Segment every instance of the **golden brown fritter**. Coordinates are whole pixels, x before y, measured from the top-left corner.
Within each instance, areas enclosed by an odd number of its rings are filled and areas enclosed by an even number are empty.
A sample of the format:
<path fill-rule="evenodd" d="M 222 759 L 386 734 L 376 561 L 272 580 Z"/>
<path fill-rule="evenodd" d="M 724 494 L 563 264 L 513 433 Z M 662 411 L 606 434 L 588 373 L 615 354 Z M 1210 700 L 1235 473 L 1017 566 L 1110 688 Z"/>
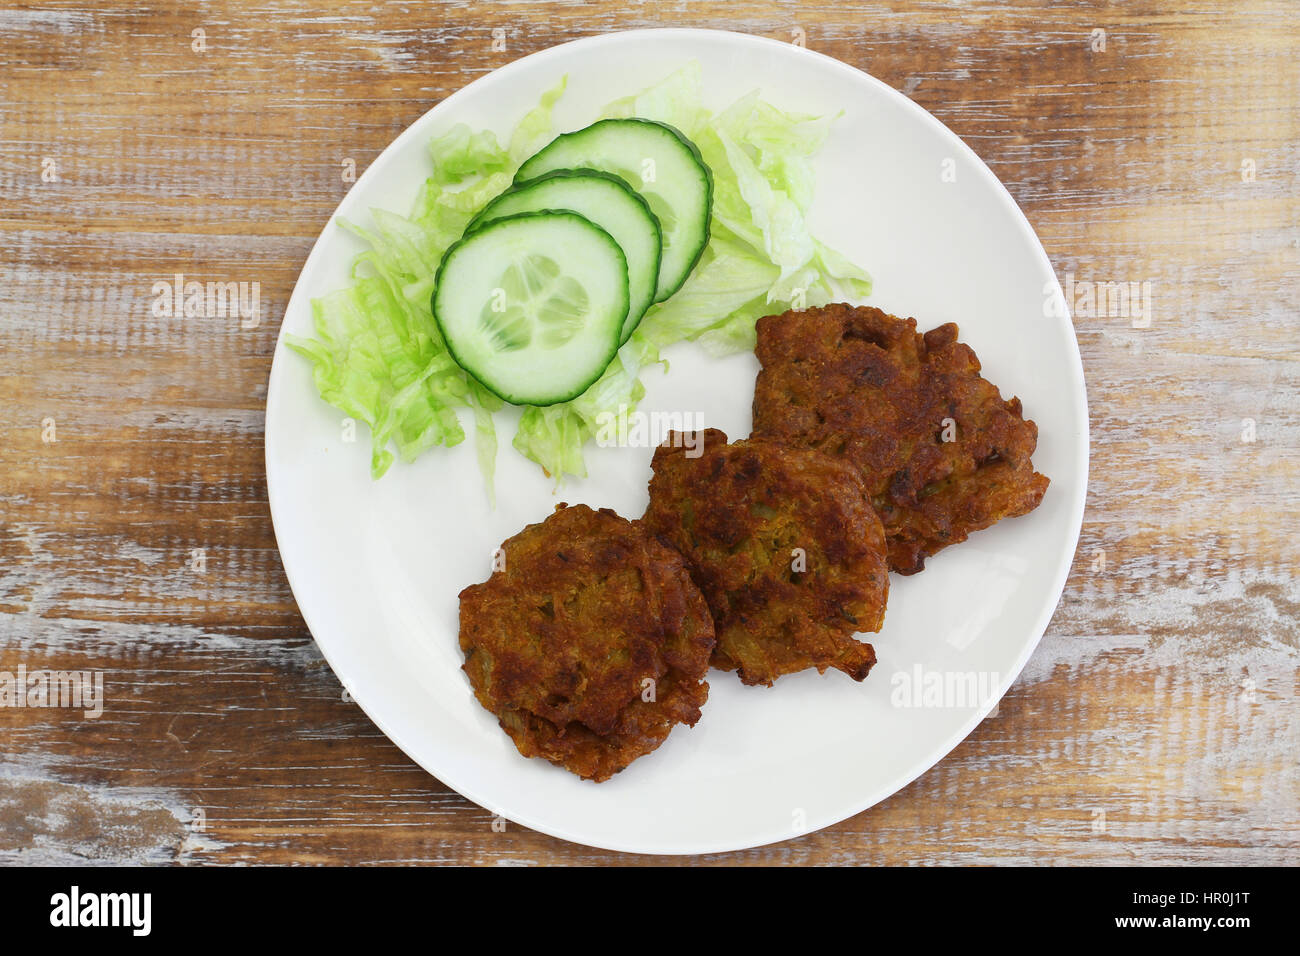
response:
<path fill-rule="evenodd" d="M 1049 480 L 1034 471 L 1031 460 L 1037 439 L 1036 423 L 1023 418 L 1020 399 L 1003 400 L 997 388 L 980 375 L 981 365 L 972 349 L 957 341 L 957 325 L 949 323 L 919 335 L 914 318 L 901 319 L 874 308 L 836 304 L 759 319 L 756 353 L 761 363 L 753 405 L 754 437 L 814 448 L 843 458 L 858 467 L 887 534 L 891 569 L 907 575 L 923 570 L 926 557 L 1005 517 L 1023 515 L 1039 505 Z"/>
<path fill-rule="evenodd" d="M 654 454 L 649 507 L 641 522 L 659 539 L 682 553 L 713 614 L 717 635 L 713 666 L 738 672 L 743 683 L 771 685 L 778 676 L 814 667 L 823 672 L 830 666 L 862 681 L 876 660 L 872 646 L 855 640 L 853 633 L 880 630 L 889 586 L 883 530 L 853 467 L 815 451 L 756 441 L 729 444 L 720 430 L 695 433 L 689 451 L 677 431 Z"/>
<path fill-rule="evenodd" d="M 502 545 L 503 564 L 486 582 L 465 588 L 460 595 L 460 645 L 465 655 L 464 667 L 479 702 L 494 714 L 524 756 L 540 756 L 585 778 L 601 782 L 659 746 L 677 723 L 695 725 L 709 688 L 705 678 L 715 638 L 706 603 L 684 568 L 681 557 L 611 510 L 562 505 L 544 521 L 527 527 Z"/>

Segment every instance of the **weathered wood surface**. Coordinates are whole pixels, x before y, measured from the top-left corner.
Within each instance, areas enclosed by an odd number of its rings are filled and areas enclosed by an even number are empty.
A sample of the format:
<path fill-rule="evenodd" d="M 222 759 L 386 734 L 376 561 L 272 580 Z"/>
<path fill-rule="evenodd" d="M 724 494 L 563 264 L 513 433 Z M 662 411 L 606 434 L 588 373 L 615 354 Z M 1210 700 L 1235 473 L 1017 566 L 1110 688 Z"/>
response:
<path fill-rule="evenodd" d="M 825 832 L 714 860 L 734 863 L 1143 862 L 1297 863 L 1300 840 L 1298 561 L 1300 223 L 1300 13 L 1292 2 L 1221 2 L 1190 12 L 1162 3 L 551 3 L 334 3 L 324 15 L 299 2 L 136 8 L 71 2 L 0 8 L 0 670 L 93 669 L 111 675 L 111 706 L 96 720 L 66 710 L 0 709 L 0 861 L 640 863 L 511 827 L 494 833 L 491 817 L 415 767 L 343 695 L 298 614 L 279 562 L 266 502 L 262 449 L 264 391 L 280 315 L 307 250 L 344 191 L 341 163 L 364 167 L 403 127 L 472 78 L 536 49 L 609 30 L 664 25 L 720 27 L 806 42 L 903 90 L 973 145 L 1020 201 L 1063 278 L 1152 283 L 1153 322 L 1140 330 L 1126 317 L 1076 315 L 1092 407 L 1093 471 L 1082 540 L 1063 599 L 1041 647 L 999 711 L 931 772 L 879 806 Z M 251 330 L 223 320 L 153 318 L 151 285 L 179 271 L 194 279 L 261 282 L 263 323 Z M 492 29 L 504 29 L 505 51 L 492 49 Z"/>

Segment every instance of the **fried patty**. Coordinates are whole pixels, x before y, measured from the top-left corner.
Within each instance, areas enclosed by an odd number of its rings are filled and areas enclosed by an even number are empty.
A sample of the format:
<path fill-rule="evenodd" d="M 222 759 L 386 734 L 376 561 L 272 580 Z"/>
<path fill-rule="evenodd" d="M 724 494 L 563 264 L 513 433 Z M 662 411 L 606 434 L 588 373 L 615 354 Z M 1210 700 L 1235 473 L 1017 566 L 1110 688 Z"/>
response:
<path fill-rule="evenodd" d="M 878 631 L 883 621 L 888 585 L 883 531 L 857 472 L 845 463 L 817 452 L 758 441 L 727 443 L 727 436 L 715 428 L 688 437 L 672 431 L 653 457 L 649 507 L 641 522 L 663 542 L 679 551 L 708 602 L 717 632 L 713 666 L 737 671 L 743 683 L 770 685 L 781 675 L 815 667 L 821 672 L 834 667 L 860 682 L 877 660 L 872 646 L 854 639 L 855 632 Z"/>
<path fill-rule="evenodd" d="M 585 778 L 602 782 L 659 746 L 677 723 L 695 725 L 708 694 L 707 672 L 715 635 L 707 605 L 685 569 L 681 557 L 611 510 L 561 505 L 543 522 L 530 525 L 501 545 L 503 562 L 486 582 L 465 588 L 460 595 L 460 645 L 465 655 L 464 668 L 479 702 L 496 716 L 523 755 L 542 757 Z"/>
<path fill-rule="evenodd" d="M 1023 418 L 1020 399 L 1003 400 L 998 389 L 980 375 L 980 362 L 971 348 L 957 341 L 958 327 L 950 322 L 920 335 L 913 318 L 901 319 L 874 308 L 836 304 L 759 319 L 756 353 L 761 363 L 753 406 L 753 437 L 818 449 L 848 461 L 859 470 L 886 531 L 890 568 L 905 575 L 922 571 L 926 557 L 1006 517 L 1023 515 L 1039 505 L 1049 480 L 1034 471 L 1031 460 L 1038 436 L 1035 422 Z"/>

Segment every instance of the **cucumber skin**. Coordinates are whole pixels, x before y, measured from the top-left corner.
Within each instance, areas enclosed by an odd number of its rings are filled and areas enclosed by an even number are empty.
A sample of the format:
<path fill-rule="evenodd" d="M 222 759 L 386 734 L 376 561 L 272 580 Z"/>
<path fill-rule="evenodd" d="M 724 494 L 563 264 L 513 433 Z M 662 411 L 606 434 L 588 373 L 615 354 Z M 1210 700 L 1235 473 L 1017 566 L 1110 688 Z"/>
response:
<path fill-rule="evenodd" d="M 491 393 L 508 404 L 520 407 L 546 407 L 572 400 L 578 397 L 599 380 L 618 353 L 620 346 L 621 322 L 614 326 L 612 338 L 612 348 L 608 357 L 593 376 L 579 388 L 567 395 L 543 402 L 526 402 L 510 396 L 486 383 L 465 366 L 457 354 L 452 341 L 438 316 L 437 299 L 444 269 L 454 251 L 485 229 L 504 222 L 539 217 L 568 216 L 582 221 L 605 236 L 609 242 L 622 257 L 622 249 L 609 233 L 585 218 L 569 211 L 532 211 L 501 218 L 483 224 L 472 233 L 466 232 L 445 251 L 435 275 L 434 286 L 430 299 L 430 308 L 439 333 L 451 357 L 465 374 Z M 624 268 L 624 303 L 630 302 L 627 289 L 626 272 Z"/>
<path fill-rule="evenodd" d="M 621 187 L 640 203 L 660 231 L 661 239 L 660 260 L 662 256 L 662 230 L 659 226 L 659 220 L 643 197 L 620 177 L 607 171 L 583 167 L 556 169 L 525 180 L 516 180 L 504 190 L 490 200 L 471 218 L 464 231 L 465 237 L 488 223 L 481 221 L 484 215 L 496 201 L 525 188 L 554 179 L 570 179 L 597 178 L 609 181 Z M 493 219 L 487 222 L 494 222 L 499 220 Z"/>
<path fill-rule="evenodd" d="M 688 148 L 699 167 L 704 173 L 706 188 L 705 200 L 707 212 L 703 226 L 703 241 L 678 283 L 661 298 L 656 298 L 656 302 L 665 301 L 678 291 L 693 272 L 708 245 L 711 235 L 711 224 L 714 188 L 712 170 L 704 160 L 697 145 L 677 128 L 664 122 L 637 117 L 601 119 L 583 128 L 559 135 L 522 164 L 514 177 L 513 185 L 520 185 L 541 178 L 543 174 L 531 177 L 524 175 L 529 163 L 561 138 L 587 132 L 602 125 L 620 123 L 638 123 L 661 128 L 669 132 Z"/>
<path fill-rule="evenodd" d="M 663 233 L 658 219 L 643 196 L 615 174 L 600 170 L 583 167 L 558 169 L 521 181 L 516 181 L 487 203 L 470 221 L 465 228 L 463 238 L 484 227 L 500 220 L 496 218 L 483 221 L 483 217 L 496 201 L 525 188 L 554 179 L 570 179 L 597 178 L 609 181 L 622 189 L 639 203 L 655 226 L 660 238 L 659 247 L 653 266 L 655 275 L 657 275 L 662 261 L 663 249 Z M 652 295 L 650 303 L 627 332 L 626 336 L 621 336 L 621 344 L 625 343 L 640 324 L 649 308 L 657 303 Z M 711 209 L 712 183 L 710 171 L 709 176 L 709 200 Z M 559 212 L 572 210 L 549 210 Z"/>

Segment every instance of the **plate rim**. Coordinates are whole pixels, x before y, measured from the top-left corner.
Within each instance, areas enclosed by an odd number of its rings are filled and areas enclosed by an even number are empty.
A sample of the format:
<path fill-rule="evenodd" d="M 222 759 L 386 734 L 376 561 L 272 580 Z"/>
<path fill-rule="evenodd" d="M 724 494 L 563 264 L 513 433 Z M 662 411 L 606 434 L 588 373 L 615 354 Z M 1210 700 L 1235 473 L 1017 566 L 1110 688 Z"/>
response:
<path fill-rule="evenodd" d="M 277 370 L 284 352 L 285 320 L 303 295 L 303 280 L 322 250 L 342 205 L 354 191 L 379 175 L 377 170 L 385 156 L 400 150 L 432 114 L 457 101 L 482 82 L 522 70 L 525 66 L 562 56 L 576 48 L 680 37 L 725 38 L 728 42 L 774 48 L 817 59 L 853 82 L 865 81 L 957 146 L 1007 203 L 1017 230 L 1026 235 L 1040 265 L 1050 277 L 1058 304 L 1064 305 L 1053 318 L 1067 328 L 1071 377 L 1080 404 L 1075 423 L 1075 454 L 1079 462 L 1078 489 L 1069 508 L 1069 535 L 1061 542 L 1061 560 L 1049 591 L 1054 597 L 1045 604 L 1019 657 L 987 704 L 982 704 L 947 740 L 933 747 L 907 771 L 853 803 L 847 812 L 832 811 L 828 819 L 808 820 L 806 828 L 797 833 L 773 828 L 738 844 L 734 841 L 687 845 L 667 844 L 648 847 L 632 841 L 594 840 L 535 819 L 527 812 L 512 812 L 506 819 L 541 833 L 579 845 L 616 852 L 661 856 L 682 856 L 739 852 L 804 837 L 858 815 L 901 791 L 946 758 L 984 720 L 1019 677 L 1041 641 L 1058 607 L 1077 550 L 1086 503 L 1090 465 L 1090 414 L 1081 353 L 1071 313 L 1049 256 L 1016 199 L 976 152 L 938 118 L 886 82 L 857 67 L 826 54 L 769 37 L 728 30 L 687 27 L 656 27 L 595 34 L 560 43 L 521 57 L 477 77 L 427 109 L 382 149 L 336 204 L 308 252 L 283 311 L 269 371 L 264 423 L 263 462 L 266 473 L 268 506 L 280 561 L 300 615 L 323 658 L 366 717 L 399 749 L 429 775 L 480 807 L 491 806 L 470 788 L 464 788 L 442 773 L 433 770 L 364 702 L 335 664 L 298 596 L 301 590 L 280 545 L 276 515 L 277 487 L 271 466 L 272 432 L 270 423 L 281 392 Z"/>

